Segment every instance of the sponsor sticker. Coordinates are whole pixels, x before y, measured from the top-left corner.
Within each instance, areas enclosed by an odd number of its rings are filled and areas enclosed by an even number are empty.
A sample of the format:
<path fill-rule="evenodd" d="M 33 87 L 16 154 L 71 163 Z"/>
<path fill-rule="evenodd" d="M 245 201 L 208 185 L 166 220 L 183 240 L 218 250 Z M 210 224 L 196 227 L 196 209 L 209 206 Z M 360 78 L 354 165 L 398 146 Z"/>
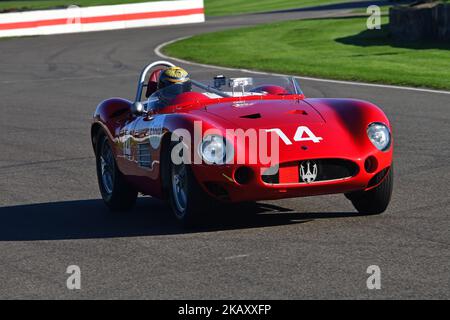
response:
<path fill-rule="evenodd" d="M 149 129 L 149 140 L 150 144 L 153 149 L 157 149 L 159 148 L 161 143 L 164 126 L 165 119 L 166 115 L 158 115 L 151 121 Z"/>

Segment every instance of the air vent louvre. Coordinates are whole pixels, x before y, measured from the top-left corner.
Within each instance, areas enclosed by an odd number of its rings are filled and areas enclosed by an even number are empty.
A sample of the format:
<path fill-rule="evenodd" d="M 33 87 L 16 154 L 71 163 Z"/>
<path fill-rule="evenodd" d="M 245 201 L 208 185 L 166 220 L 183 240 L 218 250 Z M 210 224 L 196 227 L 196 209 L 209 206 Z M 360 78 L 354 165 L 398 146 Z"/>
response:
<path fill-rule="evenodd" d="M 253 114 L 252 114 L 241 116 L 241 118 L 254 119 L 256 119 L 261 118 L 261 114 L 259 113 L 255 113 Z"/>

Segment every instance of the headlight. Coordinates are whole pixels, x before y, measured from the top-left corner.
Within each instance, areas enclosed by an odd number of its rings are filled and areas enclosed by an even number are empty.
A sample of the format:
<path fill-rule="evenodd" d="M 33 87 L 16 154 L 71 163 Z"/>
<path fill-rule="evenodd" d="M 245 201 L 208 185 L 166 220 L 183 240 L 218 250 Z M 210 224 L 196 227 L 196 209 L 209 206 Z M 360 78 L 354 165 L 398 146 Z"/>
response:
<path fill-rule="evenodd" d="M 368 137 L 375 147 L 381 151 L 385 151 L 389 148 L 391 141 L 391 137 L 390 132 L 388 127 L 382 123 L 373 123 L 371 124 L 370 124 L 367 130 Z"/>
<path fill-rule="evenodd" d="M 210 164 L 223 164 L 226 162 L 227 154 L 227 148 L 225 138 L 221 136 L 217 135 L 210 135 L 205 137 L 200 145 L 200 154 L 205 161 Z"/>

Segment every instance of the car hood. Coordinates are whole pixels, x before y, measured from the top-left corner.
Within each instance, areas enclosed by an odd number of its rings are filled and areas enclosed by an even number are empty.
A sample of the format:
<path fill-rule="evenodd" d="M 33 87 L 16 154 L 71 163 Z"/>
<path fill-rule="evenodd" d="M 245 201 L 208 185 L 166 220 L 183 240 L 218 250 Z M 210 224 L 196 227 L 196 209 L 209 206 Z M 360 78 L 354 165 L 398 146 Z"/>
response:
<path fill-rule="evenodd" d="M 261 128 L 272 128 L 276 126 L 290 127 L 292 125 L 305 125 L 315 123 L 323 123 L 324 121 L 321 115 L 312 106 L 301 100 L 296 100 L 290 99 L 288 100 L 245 101 L 225 102 L 211 105 L 207 105 L 200 112 L 211 114 L 224 120 L 235 127 L 245 129 L 252 128 L 256 129 Z"/>
<path fill-rule="evenodd" d="M 213 120 L 215 127 L 220 126 L 224 129 L 249 129 L 262 130 L 269 129 L 273 131 L 278 129 L 277 133 L 280 137 L 279 143 L 280 161 L 287 162 L 305 158 L 350 158 L 354 155 L 359 153 L 360 147 L 365 145 L 367 140 L 364 135 L 357 135 L 365 138 L 356 140 L 350 129 L 338 118 L 334 116 L 337 121 L 325 121 L 325 117 L 308 101 L 293 99 L 278 100 L 226 102 L 205 105 L 203 109 L 192 110 L 199 118 Z"/>

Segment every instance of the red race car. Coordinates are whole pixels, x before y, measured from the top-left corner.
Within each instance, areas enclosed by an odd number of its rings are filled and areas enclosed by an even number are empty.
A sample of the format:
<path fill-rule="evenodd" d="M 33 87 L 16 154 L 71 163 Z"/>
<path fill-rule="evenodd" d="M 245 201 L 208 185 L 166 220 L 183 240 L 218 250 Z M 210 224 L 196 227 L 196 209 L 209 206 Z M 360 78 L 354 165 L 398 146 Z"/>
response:
<path fill-rule="evenodd" d="M 228 78 L 220 74 L 208 81 L 193 80 L 186 71 L 168 62 L 158 61 L 145 67 L 140 76 L 135 101 L 116 98 L 108 99 L 99 104 L 94 114 L 91 135 L 96 158 L 99 187 L 104 201 L 112 211 L 133 209 L 138 193 L 168 200 L 176 216 L 182 223 L 191 224 L 213 205 L 222 202 L 230 203 L 344 193 L 358 211 L 364 214 L 378 214 L 385 211 L 390 201 L 393 184 L 393 143 L 391 126 L 385 114 L 376 106 L 368 102 L 348 99 L 306 99 L 296 79 L 291 77 L 253 78 Z"/>

